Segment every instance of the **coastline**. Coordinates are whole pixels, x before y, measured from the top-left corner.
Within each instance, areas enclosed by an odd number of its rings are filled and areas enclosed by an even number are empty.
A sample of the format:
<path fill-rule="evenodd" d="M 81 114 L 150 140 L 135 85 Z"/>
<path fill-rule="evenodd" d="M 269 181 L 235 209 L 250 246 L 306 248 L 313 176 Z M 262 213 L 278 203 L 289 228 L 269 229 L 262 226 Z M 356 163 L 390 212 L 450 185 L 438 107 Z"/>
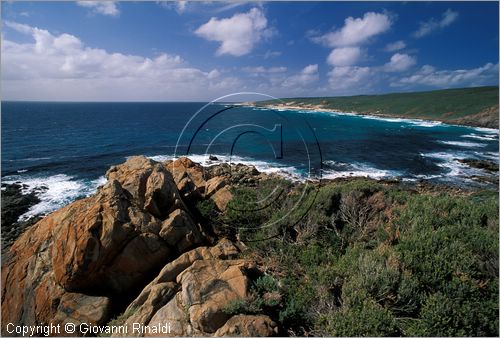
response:
<path fill-rule="evenodd" d="M 246 158 L 237 158 L 230 162 L 228 158 L 222 155 L 211 155 L 204 158 L 200 155 L 185 157 L 191 161 L 209 175 L 215 176 L 229 172 L 234 171 L 238 180 L 242 177 L 250 177 L 254 175 L 258 178 L 284 180 L 293 185 L 305 184 L 318 185 L 325 185 L 361 181 L 379 182 L 380 184 L 397 185 L 403 187 L 416 189 L 420 191 L 443 191 L 469 193 L 492 189 L 498 186 L 498 171 L 498 164 L 492 161 L 468 159 L 453 159 L 462 165 L 476 171 L 480 169 L 481 175 L 469 175 L 469 184 L 461 184 L 456 181 L 439 180 L 445 175 L 412 178 L 388 174 L 378 175 L 376 170 L 371 174 L 367 171 L 357 171 L 353 169 L 352 171 L 325 172 L 319 177 L 302 177 L 299 173 L 290 171 L 290 167 L 276 167 L 261 161 L 251 161 Z M 36 206 L 45 199 L 43 195 L 50 188 L 44 185 L 33 187 L 24 191 L 19 188 L 14 202 L 8 200 L 6 194 L 2 194 L 2 203 L 15 210 L 14 219 L 5 222 L 1 225 L 10 232 L 6 237 L 7 246 L 28 227 L 40 219 L 65 206 L 72 203 L 80 198 L 71 199 L 61 205 L 42 211 Z M 148 159 L 159 163 L 168 164 L 179 160 L 184 157 L 159 156 L 147 156 Z M 108 181 L 103 177 L 92 191 L 85 194 L 86 198 L 96 193 Z M 13 189 L 19 187 L 17 183 L 4 183 L 4 189 Z M 21 210 L 16 210 L 24 205 L 24 199 L 36 199 L 31 204 Z M 136 157 L 128 156 L 126 160 Z"/>
<path fill-rule="evenodd" d="M 403 278 L 412 285 L 419 285 L 424 266 L 442 266 L 443 257 L 457 260 L 441 268 L 441 275 L 452 275 L 462 259 L 472 263 L 466 266 L 480 267 L 482 256 L 497 259 L 498 193 L 491 191 L 469 191 L 424 184 L 404 185 L 399 182 L 352 179 L 335 180 L 307 188 L 302 182 L 290 184 L 284 179 L 261 173 L 244 164 L 232 168 L 223 164 L 207 169 L 185 157 L 159 162 L 140 156 L 135 156 L 106 170 L 107 182 L 91 196 L 74 202 L 48 215 L 26 229 L 3 255 L 2 267 L 6 287 L 2 301 L 2 315 L 6 322 L 34 325 L 40 321 L 65 328 L 67 323 L 80 323 L 69 334 L 85 337 L 90 322 L 105 333 L 116 327 L 124 328 L 144 325 L 153 329 L 167 320 L 174 335 L 188 336 L 195 332 L 205 336 L 232 335 L 243 327 L 245 336 L 304 335 L 312 330 L 330 336 L 333 329 L 324 326 L 324 314 L 335 320 L 349 309 L 343 305 L 333 313 L 324 309 L 322 301 L 310 295 L 332 286 L 332 280 L 343 282 L 335 286 L 342 297 L 357 299 L 348 291 L 359 288 L 372 302 L 380 298 L 369 293 L 371 284 L 378 282 L 384 291 Z M 429 296 L 425 292 L 436 280 L 432 272 L 424 272 L 433 278 L 421 288 L 406 289 L 398 288 L 387 299 L 407 297 L 414 300 Z M 453 288 L 445 301 L 458 295 L 470 280 L 439 278 L 439 290 Z M 278 185 L 282 191 L 267 207 L 255 210 L 246 207 L 249 195 L 258 201 L 271 195 Z M 304 327 L 295 325 L 296 312 L 305 318 L 312 308 L 319 309 Z M 495 290 L 486 289 L 476 303 L 492 302 L 497 296 Z M 487 270 L 477 280 L 494 284 L 496 276 Z M 391 316 L 392 302 L 386 301 L 380 309 Z M 421 320 L 420 311 L 411 311 L 412 319 Z M 498 314 L 494 309 L 485 315 L 489 320 Z M 478 271 L 471 268 L 465 272 L 469 277 Z M 366 277 L 375 282 L 359 285 Z M 2 325 L 2 335 L 6 333 L 9 328 Z M 328 278 L 317 278 L 328 271 Z M 481 257 L 476 251 L 481 242 Z M 40 307 L 31 306 L 40 299 Z M 362 311 L 372 311 L 359 305 Z M 383 317 L 390 323 L 397 322 Z"/>
<path fill-rule="evenodd" d="M 368 112 L 349 111 L 339 110 L 340 109 L 325 108 L 321 105 L 314 105 L 308 104 L 304 105 L 288 104 L 266 104 L 260 105 L 254 102 L 252 103 L 247 103 L 243 106 L 258 108 L 281 110 L 304 111 L 319 112 L 354 116 L 367 117 L 376 119 L 387 120 L 396 119 L 402 122 L 406 121 L 434 123 L 437 125 L 445 125 L 466 127 L 473 128 L 481 128 L 480 130 L 499 133 L 500 128 L 496 128 L 486 127 L 480 124 L 468 123 L 460 123 L 442 119 L 433 119 L 421 117 L 412 118 L 404 115 L 388 114 L 381 113 L 377 111 L 372 113 Z"/>

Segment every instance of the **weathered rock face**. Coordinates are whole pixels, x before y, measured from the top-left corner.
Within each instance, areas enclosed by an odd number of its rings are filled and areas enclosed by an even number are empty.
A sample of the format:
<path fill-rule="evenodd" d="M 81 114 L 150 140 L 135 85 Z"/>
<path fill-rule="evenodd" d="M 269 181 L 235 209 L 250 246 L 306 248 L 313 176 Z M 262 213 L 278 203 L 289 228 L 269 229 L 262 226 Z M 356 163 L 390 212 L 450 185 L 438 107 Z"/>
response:
<path fill-rule="evenodd" d="M 164 220 L 181 216 L 183 220 L 191 220 L 177 190 L 170 172 L 161 164 L 142 157 L 132 157 L 123 164 L 112 168 L 107 173 L 108 181 L 94 196 L 76 201 L 46 217 L 25 232 L 13 245 L 4 258 L 2 269 L 3 292 L 2 297 L 2 313 L 3 323 L 13 322 L 27 325 L 54 321 L 61 302 L 66 301 L 68 292 L 84 293 L 91 290 L 93 294 L 120 294 L 140 283 L 144 283 L 144 277 L 167 262 L 171 252 L 188 249 L 204 240 L 196 224 L 186 221 L 180 228 L 170 229 Z"/>
<path fill-rule="evenodd" d="M 233 336 L 256 337 L 264 337 L 276 335 L 278 332 L 277 324 L 265 315 L 237 315 L 230 318 L 224 325 L 224 326 L 217 330 L 214 336 L 228 336 L 235 337 Z"/>
<path fill-rule="evenodd" d="M 249 279 L 246 272 L 256 268 L 252 262 L 241 260 L 197 260 L 177 277 L 177 281 L 181 289 L 168 303 L 157 311 L 148 323 L 149 327 L 167 322 L 171 324 L 172 330 L 171 335 L 207 335 L 215 333 L 219 328 L 223 326 L 230 317 L 224 310 L 234 300 L 247 298 L 249 290 Z"/>
<path fill-rule="evenodd" d="M 181 295 L 182 303 L 188 310 L 190 321 L 194 328 L 200 331 L 208 333 L 213 333 L 225 323 L 231 317 L 223 310 L 233 301 L 239 299 L 244 299 L 248 297 L 249 287 L 249 280 L 247 276 L 248 271 L 256 268 L 251 262 L 238 260 L 234 261 L 206 260 L 200 260 L 193 263 L 190 268 L 181 273 L 177 278 L 178 283 L 182 285 L 182 290 Z"/>
<path fill-rule="evenodd" d="M 202 166 L 185 157 L 180 158 L 167 164 L 167 169 L 173 174 L 173 178 L 182 197 L 189 203 L 201 198 L 204 194 L 206 181 L 205 172 Z"/>
<path fill-rule="evenodd" d="M 54 324 L 62 324 L 71 322 L 77 326 L 83 323 L 93 323 L 96 325 L 101 325 L 105 324 L 110 314 L 110 299 L 106 297 L 89 296 L 84 294 L 76 293 L 66 293 L 61 297 L 57 312 L 53 321 Z"/>
<path fill-rule="evenodd" d="M 165 266 L 158 275 L 129 306 L 125 313 L 130 314 L 125 320 L 125 325 L 131 327 L 133 323 L 141 323 L 145 325 L 154 326 L 168 322 L 171 327 L 170 336 L 189 335 L 207 335 L 212 334 L 222 327 L 230 317 L 224 310 L 233 300 L 248 298 L 249 288 L 249 281 L 248 273 L 255 269 L 254 263 L 246 260 L 231 260 L 240 250 L 228 240 L 224 239 L 213 247 L 200 247 L 185 253 Z M 249 326 L 245 323 L 242 327 Z"/>
<path fill-rule="evenodd" d="M 201 244 L 203 237 L 197 226 L 187 212 L 181 209 L 177 209 L 171 213 L 166 220 L 162 222 L 162 227 L 159 234 L 161 238 L 165 240 L 170 247 L 175 248 L 179 252 L 184 252 L 195 244 Z"/>
<path fill-rule="evenodd" d="M 252 261 L 235 259 L 241 250 L 228 239 L 221 239 L 213 247 L 199 246 L 209 241 L 189 210 L 187 200 L 194 198 L 212 198 L 220 211 L 224 209 L 232 196 L 227 185 L 227 177 L 211 177 L 206 182 L 202 167 L 185 158 L 163 164 L 141 157 L 131 157 L 123 164 L 111 168 L 107 173 L 108 181 L 94 196 L 76 201 L 42 219 L 22 234 L 3 257 L 2 268 L 2 333 L 5 334 L 5 324 L 10 322 L 22 325 L 81 323 L 106 324 L 113 314 L 114 305 L 133 290 L 143 289 L 128 307 L 121 318 L 129 328 L 136 322 L 151 326 L 167 322 L 171 324 L 171 335 L 234 335 L 238 334 L 265 335 L 276 333 L 276 326 L 267 316 L 230 316 L 224 310 L 232 301 L 249 297 L 250 276 L 257 269 Z"/>
<path fill-rule="evenodd" d="M 214 202 L 217 207 L 219 211 L 225 211 L 227 206 L 227 205 L 232 198 L 233 196 L 228 187 L 223 187 L 223 188 L 214 193 L 212 197 L 211 198 Z"/>

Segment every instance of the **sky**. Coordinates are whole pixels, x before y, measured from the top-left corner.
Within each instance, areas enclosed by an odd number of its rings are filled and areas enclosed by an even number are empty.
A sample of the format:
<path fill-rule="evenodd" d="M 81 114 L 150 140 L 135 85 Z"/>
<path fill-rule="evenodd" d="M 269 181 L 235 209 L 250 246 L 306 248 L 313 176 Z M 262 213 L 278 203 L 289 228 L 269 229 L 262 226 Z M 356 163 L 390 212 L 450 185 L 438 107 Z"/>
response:
<path fill-rule="evenodd" d="M 278 97 L 330 96 L 375 94 L 490 85 L 498 85 L 499 33 L 498 2 L 225 2 L 215 1 L 139 2 L 87 1 L 65 2 L 9 2 L 1 1 L 1 95 L 3 100 L 77 101 L 209 101 L 234 92 L 256 92 Z"/>

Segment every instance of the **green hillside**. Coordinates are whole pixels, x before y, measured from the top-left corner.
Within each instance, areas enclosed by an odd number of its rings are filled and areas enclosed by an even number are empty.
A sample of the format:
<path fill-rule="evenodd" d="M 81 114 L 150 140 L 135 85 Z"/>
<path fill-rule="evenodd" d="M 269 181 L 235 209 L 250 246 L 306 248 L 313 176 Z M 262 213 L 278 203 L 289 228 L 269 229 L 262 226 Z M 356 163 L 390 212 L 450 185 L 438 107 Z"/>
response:
<path fill-rule="evenodd" d="M 499 90 L 498 86 L 453 89 L 419 92 L 376 95 L 366 95 L 343 97 L 288 98 L 282 100 L 288 105 L 320 108 L 356 112 L 363 114 L 372 114 L 425 119 L 438 120 L 452 123 L 474 125 L 489 127 L 498 127 L 498 110 Z M 257 102 L 258 105 L 280 104 L 279 100 Z"/>

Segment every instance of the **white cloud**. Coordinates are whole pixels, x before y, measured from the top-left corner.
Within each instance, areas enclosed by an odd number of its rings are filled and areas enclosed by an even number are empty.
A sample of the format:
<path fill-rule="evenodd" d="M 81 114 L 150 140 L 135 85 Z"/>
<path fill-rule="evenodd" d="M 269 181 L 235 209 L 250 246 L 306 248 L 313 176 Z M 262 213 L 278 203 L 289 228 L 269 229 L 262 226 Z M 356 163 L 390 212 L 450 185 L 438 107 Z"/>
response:
<path fill-rule="evenodd" d="M 182 14 L 187 11 L 188 7 L 188 1 L 182 0 L 169 1 L 159 0 L 159 2 L 158 2 L 162 7 L 175 10 L 178 14 Z"/>
<path fill-rule="evenodd" d="M 401 79 L 392 83 L 391 86 L 408 86 L 421 85 L 440 88 L 447 88 L 461 86 L 476 86 L 492 84 L 498 84 L 498 76 L 499 68 L 498 64 L 488 63 L 483 66 L 471 69 L 447 70 L 439 70 L 429 65 L 425 65 L 412 75 Z"/>
<path fill-rule="evenodd" d="M 392 52 L 404 49 L 406 47 L 406 43 L 402 40 L 397 41 L 392 43 L 388 43 L 385 47 L 384 50 L 388 52 Z"/>
<path fill-rule="evenodd" d="M 76 1 L 77 5 L 88 8 L 92 9 L 93 12 L 96 13 L 109 16 L 115 16 L 119 15 L 120 12 L 116 5 L 117 4 L 113 1 L 94 1 L 85 0 L 81 1 Z"/>
<path fill-rule="evenodd" d="M 262 66 L 259 66 L 255 67 L 244 67 L 242 70 L 248 73 L 262 74 L 277 73 L 282 73 L 287 71 L 287 68 L 282 66 L 280 67 L 271 67 L 267 68 Z"/>
<path fill-rule="evenodd" d="M 331 71 L 328 73 L 329 79 L 328 78 L 330 88 L 334 90 L 336 95 L 345 95 L 363 92 L 369 92 L 375 80 L 374 76 L 375 72 L 372 68 L 368 67 L 344 66 L 337 67 L 333 67 Z"/>
<path fill-rule="evenodd" d="M 273 30 L 267 27 L 267 20 L 263 12 L 257 8 L 252 8 L 249 12 L 236 14 L 230 18 L 219 19 L 212 17 L 209 21 L 198 28 L 195 32 L 197 35 L 211 41 L 216 41 L 221 43 L 217 51 L 216 55 L 226 55 L 240 56 L 245 55 L 251 52 L 255 44 L 265 38 L 269 37 L 273 34 Z"/>
<path fill-rule="evenodd" d="M 278 51 L 273 51 L 269 50 L 263 55 L 264 59 L 266 59 L 278 57 L 282 55 L 282 52 Z"/>
<path fill-rule="evenodd" d="M 416 59 L 413 57 L 407 54 L 395 53 L 391 58 L 389 62 L 384 65 L 384 70 L 388 72 L 401 72 L 407 70 L 411 67 L 416 64 Z"/>
<path fill-rule="evenodd" d="M 175 2 L 176 5 L 176 9 L 179 14 L 184 13 L 187 7 L 187 1 L 181 0 Z"/>
<path fill-rule="evenodd" d="M 303 88 L 312 84 L 319 80 L 318 65 L 316 64 L 312 64 L 305 67 L 297 74 L 291 76 L 287 78 L 283 81 L 282 86 L 286 88 Z"/>
<path fill-rule="evenodd" d="M 349 66 L 354 64 L 358 61 L 361 56 L 361 49 L 358 47 L 339 47 L 341 48 L 336 48 L 332 50 L 327 59 L 327 64 L 334 66 Z"/>
<path fill-rule="evenodd" d="M 191 66 L 181 56 L 163 53 L 153 57 L 145 57 L 138 55 L 126 55 L 88 46 L 76 36 L 69 34 L 55 34 L 46 30 L 17 23 L 6 21 L 7 35 L 11 28 L 29 36 L 33 40 L 21 43 L 11 41 L 2 36 L 1 82 L 3 98 L 11 100 L 36 100 L 107 101 L 111 100 L 122 101 L 208 100 L 236 91 L 257 91 L 276 96 L 319 94 L 319 70 L 317 64 L 308 65 L 300 70 L 292 71 L 283 66 L 266 67 L 262 66 L 239 68 L 240 72 L 235 74 L 236 69 L 212 69 L 204 70 Z"/>
<path fill-rule="evenodd" d="M 391 18 L 386 14 L 372 12 L 368 12 L 364 14 L 363 18 L 357 18 L 349 17 L 345 19 L 344 26 L 340 29 L 321 36 L 312 37 L 313 41 L 323 44 L 329 47 L 338 47 L 359 45 L 368 41 L 369 39 L 387 31 L 392 26 Z"/>
<path fill-rule="evenodd" d="M 448 26 L 458 19 L 459 14 L 455 11 L 450 10 L 452 9 L 447 9 L 442 15 L 441 21 L 434 18 L 429 19 L 429 20 L 424 22 L 420 22 L 418 30 L 413 33 L 413 37 L 419 38 L 423 37 L 431 33 L 436 30 L 444 28 Z"/>
<path fill-rule="evenodd" d="M 2 36 L 1 79 L 4 99 L 17 100 L 183 100 L 191 98 L 210 99 L 242 87 L 242 83 L 238 78 L 225 77 L 216 69 L 206 71 L 190 66 L 180 56 L 162 53 L 153 58 L 109 52 L 103 49 L 88 47 L 76 36 L 64 33 L 57 35 L 43 29 L 6 21 L 5 26 L 31 36 L 33 40 L 26 43 L 19 43 L 7 40 Z"/>

